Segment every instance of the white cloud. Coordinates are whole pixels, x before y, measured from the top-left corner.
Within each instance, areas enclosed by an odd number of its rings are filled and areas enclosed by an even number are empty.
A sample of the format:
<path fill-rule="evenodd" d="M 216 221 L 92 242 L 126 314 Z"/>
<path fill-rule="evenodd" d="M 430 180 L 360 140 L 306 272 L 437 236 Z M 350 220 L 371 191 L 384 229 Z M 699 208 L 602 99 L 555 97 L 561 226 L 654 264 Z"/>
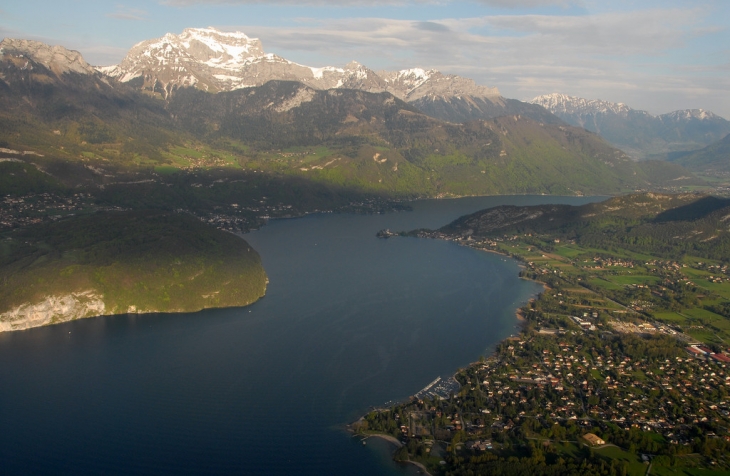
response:
<path fill-rule="evenodd" d="M 372 18 L 328 19 L 300 19 L 298 25 L 291 27 L 271 27 L 249 26 L 231 27 L 262 38 L 265 47 L 293 51 L 315 51 L 325 57 L 336 58 L 345 53 L 356 51 L 377 57 L 382 55 L 383 62 L 391 58 L 412 57 L 414 61 L 457 67 L 493 59 L 501 66 L 516 64 L 528 69 L 534 65 L 555 64 L 599 64 L 621 56 L 626 59 L 661 55 L 682 46 L 688 37 L 698 33 L 697 21 L 698 12 L 694 10 L 653 10 L 649 11 L 587 16 L 556 16 L 538 15 L 490 16 L 478 18 L 450 19 L 429 22 Z"/>
<path fill-rule="evenodd" d="M 121 5 L 117 5 L 115 12 L 105 15 L 110 18 L 125 20 L 136 21 L 143 21 L 147 20 L 148 12 L 144 10 L 139 9 L 131 8 Z"/>
<path fill-rule="evenodd" d="M 681 9 L 657 9 L 629 12 L 574 16 L 534 15 L 506 15 L 433 20 L 426 22 L 377 18 L 321 19 L 302 19 L 293 27 L 242 26 L 235 28 L 261 38 L 265 49 L 298 62 L 315 66 L 342 65 L 354 59 L 374 69 L 398 69 L 417 66 L 470 77 L 482 84 L 499 87 L 505 96 L 523 99 L 554 91 L 626 103 L 656 112 L 668 112 L 660 104 L 680 104 L 670 98 L 694 97 L 700 102 L 694 106 L 710 109 L 713 103 L 730 113 L 730 104 L 714 98 L 725 97 L 728 89 L 725 66 L 712 65 L 687 67 L 675 55 L 677 51 L 683 51 L 692 40 L 715 31 L 704 24 L 704 11 L 694 8 Z"/>

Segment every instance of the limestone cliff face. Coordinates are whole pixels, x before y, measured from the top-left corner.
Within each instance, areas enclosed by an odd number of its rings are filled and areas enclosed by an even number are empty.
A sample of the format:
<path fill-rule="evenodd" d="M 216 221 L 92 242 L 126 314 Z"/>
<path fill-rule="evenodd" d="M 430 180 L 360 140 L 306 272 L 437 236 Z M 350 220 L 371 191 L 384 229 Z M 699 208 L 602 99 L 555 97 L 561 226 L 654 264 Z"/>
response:
<path fill-rule="evenodd" d="M 0 314 L 0 332 L 20 330 L 100 315 L 105 313 L 105 305 L 100 295 L 91 290 L 57 296 L 49 296 L 39 302 L 31 304 L 24 304 L 8 311 Z"/>
<path fill-rule="evenodd" d="M 58 75 L 71 72 L 81 74 L 87 74 L 92 75 L 96 73 L 95 69 L 85 61 L 81 54 L 77 51 L 67 49 L 61 46 L 51 46 L 37 41 L 29 40 L 5 38 L 0 44 L 0 55 L 9 55 L 19 61 L 23 68 L 32 68 L 27 61 L 29 59 L 44 66 Z"/>

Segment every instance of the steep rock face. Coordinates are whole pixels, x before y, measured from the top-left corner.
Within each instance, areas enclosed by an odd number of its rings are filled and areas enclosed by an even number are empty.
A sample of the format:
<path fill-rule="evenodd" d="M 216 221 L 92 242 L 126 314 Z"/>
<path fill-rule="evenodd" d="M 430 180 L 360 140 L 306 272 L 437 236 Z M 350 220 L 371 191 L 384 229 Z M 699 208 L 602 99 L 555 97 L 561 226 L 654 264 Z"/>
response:
<path fill-rule="evenodd" d="M 57 75 L 70 72 L 82 74 L 95 74 L 95 69 L 84 60 L 81 54 L 77 51 L 69 50 L 60 46 L 52 46 L 39 42 L 31 40 L 15 39 L 5 38 L 0 44 L 0 56 L 8 55 L 16 58 L 19 63 L 26 63 L 22 66 L 26 68 L 31 66 L 27 60 L 30 60 L 44 66 Z"/>
<path fill-rule="evenodd" d="M 101 297 L 92 290 L 56 296 L 49 296 L 40 302 L 24 304 L 8 311 L 0 315 L 0 332 L 20 330 L 64 322 L 87 317 L 102 315 L 105 311 L 105 305 Z"/>
<path fill-rule="evenodd" d="M 201 29 L 189 28 L 179 35 L 168 34 L 161 38 L 145 41 L 135 45 L 119 65 L 99 68 L 100 71 L 121 81 L 168 98 L 179 88 L 192 87 L 209 92 L 227 92 L 239 89 L 260 86 L 270 81 L 297 81 L 315 90 L 352 89 L 374 93 L 387 92 L 435 118 L 451 122 L 463 122 L 512 115 L 522 115 L 540 122 L 557 123 L 561 121 L 542 107 L 502 97 L 497 88 L 479 85 L 470 79 L 433 70 L 415 68 L 396 71 L 374 71 L 354 61 L 341 68 L 329 66 L 318 68 L 301 65 L 264 51 L 260 40 L 251 38 L 240 32 L 228 33 L 211 28 Z"/>
<path fill-rule="evenodd" d="M 504 106 L 504 101 L 496 88 L 477 85 L 473 80 L 453 75 L 445 75 L 435 70 L 411 69 L 393 72 L 381 71 L 377 73 L 354 61 L 341 68 L 329 66 L 318 68 L 301 65 L 264 51 L 260 39 L 250 38 L 241 32 L 229 33 L 210 28 L 202 29 L 189 28 L 179 35 L 168 34 L 161 38 L 142 42 L 134 46 L 119 65 L 99 68 L 100 71 L 121 81 L 157 93 L 166 98 L 180 87 L 192 87 L 211 92 L 220 92 L 262 85 L 269 81 L 298 81 L 316 90 L 353 89 L 374 93 L 387 92 L 407 102 L 423 100 L 445 101 L 460 97 L 472 102 L 486 101 Z M 471 118 L 486 118 L 483 114 Z M 455 119 L 450 115 L 447 120 Z"/>
<path fill-rule="evenodd" d="M 556 114 L 569 115 L 575 115 L 580 117 L 584 117 L 591 114 L 613 114 L 625 117 L 633 110 L 623 103 L 614 103 L 601 100 L 587 99 L 555 93 L 536 97 L 530 103 L 539 104 Z M 646 111 L 636 111 L 635 112 L 643 115 L 650 116 Z"/>
<path fill-rule="evenodd" d="M 453 75 L 445 75 L 435 70 L 425 70 L 416 68 L 393 72 L 382 71 L 378 73 L 386 82 L 386 91 L 405 101 L 411 102 L 424 98 L 434 99 L 439 98 L 447 98 L 463 96 L 489 98 L 500 101 L 501 97 L 497 88 L 477 85 L 473 80 Z"/>
<path fill-rule="evenodd" d="M 130 82 L 144 89 L 159 92 L 166 96 L 176 87 L 193 86 L 213 92 L 244 86 L 245 79 L 238 72 L 246 64 L 267 59 L 259 41 L 238 33 L 227 33 L 212 29 L 185 29 L 181 35 L 167 34 L 160 38 L 144 41 L 135 45 L 119 65 L 99 68 L 102 72 L 123 82 Z"/>
<path fill-rule="evenodd" d="M 551 94 L 536 97 L 529 102 L 543 107 L 570 124 L 598 133 L 611 143 L 637 158 L 646 158 L 652 155 L 678 151 L 697 149 L 719 140 L 730 132 L 730 122 L 710 112 L 699 109 L 691 110 L 682 110 L 656 116 L 644 111 L 633 109 L 625 104 L 567 96 L 562 94 Z"/>
<path fill-rule="evenodd" d="M 379 75 L 384 78 L 387 85 L 386 91 L 414 106 L 431 117 L 454 123 L 491 119 L 504 116 L 521 115 L 540 122 L 551 123 L 563 122 L 540 106 L 502 97 L 497 87 L 489 87 L 476 84 L 473 80 L 453 75 L 446 75 L 434 70 L 410 69 L 396 72 L 380 71 Z"/>
<path fill-rule="evenodd" d="M 265 53 L 259 39 L 251 38 L 240 32 L 224 32 L 211 28 L 202 29 L 188 28 L 179 35 L 169 33 L 161 38 L 141 42 L 134 46 L 119 65 L 99 68 L 100 71 L 123 82 L 127 82 L 167 97 L 177 88 L 190 86 L 210 92 L 220 92 L 261 85 L 272 80 L 301 82 L 315 89 L 328 89 L 341 87 L 380 92 L 384 90 L 383 81 L 373 72 L 355 62 L 349 64 L 344 68 L 325 67 L 315 68 L 301 65 L 272 54 Z"/>

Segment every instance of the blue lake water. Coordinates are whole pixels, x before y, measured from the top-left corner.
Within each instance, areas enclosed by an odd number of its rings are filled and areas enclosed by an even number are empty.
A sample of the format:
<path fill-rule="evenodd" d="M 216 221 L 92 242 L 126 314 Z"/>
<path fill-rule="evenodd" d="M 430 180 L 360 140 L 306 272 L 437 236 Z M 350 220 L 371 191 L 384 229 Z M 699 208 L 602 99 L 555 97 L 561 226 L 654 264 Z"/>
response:
<path fill-rule="evenodd" d="M 14 333 L 0 333 L 0 474 L 412 474 L 414 468 L 398 466 L 391 461 L 387 444 L 375 442 L 364 446 L 343 431 L 343 427 L 374 406 L 411 396 L 438 376 L 447 376 L 491 351 L 496 343 L 516 331 L 515 308 L 540 290 L 537 284 L 518 279 L 518 264 L 506 258 L 441 241 L 410 238 L 377 239 L 374 234 L 381 229 L 404 230 L 439 227 L 464 214 L 498 204 L 584 203 L 598 198 L 511 196 L 417 201 L 413 211 L 380 215 L 321 214 L 293 220 L 277 220 L 245 237 L 261 255 L 270 280 L 266 298 L 249 307 L 205 311 L 191 314 L 101 317 Z"/>

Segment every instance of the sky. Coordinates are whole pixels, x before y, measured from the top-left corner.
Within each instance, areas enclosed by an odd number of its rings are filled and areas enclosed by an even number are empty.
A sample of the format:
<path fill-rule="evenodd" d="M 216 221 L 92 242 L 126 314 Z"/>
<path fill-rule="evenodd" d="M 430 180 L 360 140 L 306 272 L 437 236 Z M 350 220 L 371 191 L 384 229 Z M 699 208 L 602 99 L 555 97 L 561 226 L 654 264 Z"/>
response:
<path fill-rule="evenodd" d="M 54 0 L 0 0 L 0 37 L 33 39 L 79 51 L 89 63 L 102 66 L 118 63 L 135 43 L 172 33 L 180 34 L 187 27 L 213 27 L 227 31 L 239 31 L 261 40 L 265 51 L 308 66 L 342 66 L 354 59 L 375 71 L 419 67 L 468 77 L 485 86 L 496 86 L 505 97 L 527 100 L 539 95 L 557 92 L 579 97 L 625 103 L 633 108 L 660 114 L 680 109 L 703 108 L 730 119 L 730 1 L 726 0 L 259 0 Z"/>

